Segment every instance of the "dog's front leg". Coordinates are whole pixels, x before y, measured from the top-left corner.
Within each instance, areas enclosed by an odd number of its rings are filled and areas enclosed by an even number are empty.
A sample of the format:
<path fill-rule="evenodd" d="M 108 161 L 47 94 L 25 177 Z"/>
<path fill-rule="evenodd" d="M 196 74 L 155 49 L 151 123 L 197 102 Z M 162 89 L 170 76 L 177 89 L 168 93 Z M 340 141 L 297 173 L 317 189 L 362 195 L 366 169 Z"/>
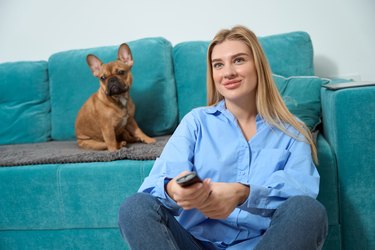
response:
<path fill-rule="evenodd" d="M 130 134 L 136 138 L 136 140 L 146 143 L 146 144 L 155 143 L 156 141 L 155 139 L 148 136 L 140 129 L 137 123 L 133 117 L 129 117 L 128 122 L 126 126 L 126 128 L 130 133 Z"/>
<path fill-rule="evenodd" d="M 107 149 L 112 152 L 118 150 L 120 147 L 116 139 L 116 136 L 114 128 L 111 126 L 106 126 L 102 128 L 102 132 L 103 138 L 107 146 Z"/>

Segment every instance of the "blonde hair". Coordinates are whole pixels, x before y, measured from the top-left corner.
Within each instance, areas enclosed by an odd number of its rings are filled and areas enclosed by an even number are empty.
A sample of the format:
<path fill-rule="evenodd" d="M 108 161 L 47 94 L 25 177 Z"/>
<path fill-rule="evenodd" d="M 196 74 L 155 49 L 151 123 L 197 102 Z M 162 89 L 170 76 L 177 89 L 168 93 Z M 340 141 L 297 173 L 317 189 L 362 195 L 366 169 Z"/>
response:
<path fill-rule="evenodd" d="M 286 106 L 274 82 L 269 64 L 261 46 L 255 34 L 247 28 L 243 26 L 236 26 L 231 29 L 225 29 L 218 32 L 208 47 L 207 58 L 207 100 L 209 106 L 213 105 L 225 98 L 217 91 L 214 82 L 211 61 L 212 51 L 215 46 L 227 40 L 234 40 L 241 41 L 247 45 L 253 55 L 257 75 L 256 104 L 259 115 L 269 124 L 289 135 L 299 140 L 295 135 L 291 135 L 289 131 L 285 128 L 285 124 L 289 124 L 302 134 L 306 139 L 311 148 L 312 157 L 315 163 L 318 163 L 317 152 L 311 133 L 304 123 L 298 121 L 290 112 Z"/>

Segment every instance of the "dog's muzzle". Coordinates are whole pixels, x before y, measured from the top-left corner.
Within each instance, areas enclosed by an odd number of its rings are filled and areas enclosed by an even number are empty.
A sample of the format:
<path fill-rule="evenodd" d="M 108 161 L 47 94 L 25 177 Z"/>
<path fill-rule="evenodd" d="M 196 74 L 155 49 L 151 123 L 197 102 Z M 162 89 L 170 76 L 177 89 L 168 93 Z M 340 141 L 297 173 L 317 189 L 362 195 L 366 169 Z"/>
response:
<path fill-rule="evenodd" d="M 109 96 L 118 95 L 126 92 L 129 90 L 129 86 L 123 84 L 115 77 L 111 77 L 113 78 L 108 79 L 107 88 L 107 95 Z"/>

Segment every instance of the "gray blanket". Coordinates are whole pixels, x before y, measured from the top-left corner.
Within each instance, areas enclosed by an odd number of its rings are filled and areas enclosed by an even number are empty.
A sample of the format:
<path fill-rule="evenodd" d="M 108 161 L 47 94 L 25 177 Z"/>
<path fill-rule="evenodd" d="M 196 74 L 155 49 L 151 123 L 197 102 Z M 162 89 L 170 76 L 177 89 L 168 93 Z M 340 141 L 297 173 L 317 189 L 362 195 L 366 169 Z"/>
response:
<path fill-rule="evenodd" d="M 69 163 L 92 162 L 104 162 L 124 159 L 139 160 L 154 160 L 160 155 L 164 147 L 170 136 L 166 136 L 156 137 L 157 141 L 155 144 L 149 144 L 137 143 L 129 144 L 125 147 L 115 152 L 103 151 L 85 150 L 81 149 L 77 146 L 76 141 L 53 141 L 42 143 L 24 144 L 6 145 L 0 146 L 0 167 L 42 164 Z"/>

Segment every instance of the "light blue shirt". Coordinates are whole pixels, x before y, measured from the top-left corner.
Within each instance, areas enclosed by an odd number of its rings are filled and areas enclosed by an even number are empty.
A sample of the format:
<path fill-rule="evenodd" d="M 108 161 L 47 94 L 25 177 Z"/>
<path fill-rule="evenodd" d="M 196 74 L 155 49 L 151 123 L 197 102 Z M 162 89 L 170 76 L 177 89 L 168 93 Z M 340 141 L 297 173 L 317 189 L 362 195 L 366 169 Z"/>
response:
<path fill-rule="evenodd" d="M 194 237 L 200 240 L 213 243 L 216 249 L 252 249 L 259 241 L 262 235 L 269 226 L 272 214 L 277 207 L 289 197 L 297 195 L 306 195 L 316 198 L 319 190 L 319 175 L 313 162 L 309 144 L 302 140 L 298 140 L 294 137 L 304 138 L 299 132 L 291 126 L 287 126 L 288 131 L 292 133 L 295 137 L 290 136 L 268 124 L 258 115 L 256 119 L 256 134 L 247 142 L 235 118 L 225 107 L 225 102 L 221 101 L 216 106 L 199 108 L 193 110 L 184 117 L 166 145 L 161 155 L 155 162 L 150 174 L 139 189 L 140 192 L 147 192 L 157 197 L 177 218 L 182 226 L 188 230 Z M 248 199 L 231 213 L 228 218 L 221 220 L 209 219 L 196 209 L 188 210 L 183 210 L 166 194 L 165 183 L 185 170 L 196 171 L 202 179 L 211 178 L 213 182 L 237 182 L 250 186 L 250 193 Z"/>

